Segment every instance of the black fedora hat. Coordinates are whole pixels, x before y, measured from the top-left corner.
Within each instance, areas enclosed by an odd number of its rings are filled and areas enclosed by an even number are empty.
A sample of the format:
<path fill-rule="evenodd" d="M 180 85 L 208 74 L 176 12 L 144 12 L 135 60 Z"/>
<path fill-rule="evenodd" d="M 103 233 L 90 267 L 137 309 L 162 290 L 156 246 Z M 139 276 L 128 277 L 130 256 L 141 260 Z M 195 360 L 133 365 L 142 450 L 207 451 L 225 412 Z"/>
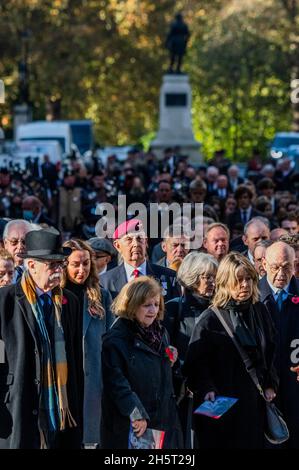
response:
<path fill-rule="evenodd" d="M 59 231 L 51 227 L 50 228 L 30 231 L 25 235 L 25 246 L 26 252 L 18 255 L 23 259 L 28 258 L 33 258 L 45 260 L 62 260 L 66 257 L 70 255 L 72 251 L 71 248 L 66 247 L 62 247 L 61 235 Z"/>

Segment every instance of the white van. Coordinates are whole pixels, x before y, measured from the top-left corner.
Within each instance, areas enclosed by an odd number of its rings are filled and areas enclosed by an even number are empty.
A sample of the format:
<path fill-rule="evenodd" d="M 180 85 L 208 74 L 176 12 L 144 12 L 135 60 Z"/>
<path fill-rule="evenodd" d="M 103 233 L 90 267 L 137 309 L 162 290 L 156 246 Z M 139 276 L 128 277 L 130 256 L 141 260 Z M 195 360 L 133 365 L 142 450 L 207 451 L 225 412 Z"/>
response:
<path fill-rule="evenodd" d="M 36 121 L 31 123 L 22 124 L 17 127 L 17 143 L 27 141 L 57 141 L 61 145 L 62 153 L 67 155 L 71 153 L 72 135 L 71 128 L 70 124 L 63 122 Z"/>

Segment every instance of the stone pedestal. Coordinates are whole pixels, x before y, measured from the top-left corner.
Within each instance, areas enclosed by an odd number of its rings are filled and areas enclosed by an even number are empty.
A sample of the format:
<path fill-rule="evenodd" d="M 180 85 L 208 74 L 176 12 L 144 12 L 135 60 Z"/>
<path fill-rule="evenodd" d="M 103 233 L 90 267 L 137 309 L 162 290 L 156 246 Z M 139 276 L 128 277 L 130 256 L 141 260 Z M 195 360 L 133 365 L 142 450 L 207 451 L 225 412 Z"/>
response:
<path fill-rule="evenodd" d="M 14 120 L 14 140 L 16 140 L 17 131 L 17 127 L 21 124 L 24 124 L 32 121 L 32 109 L 30 105 L 26 104 L 19 104 L 15 105 L 13 110 Z"/>
<path fill-rule="evenodd" d="M 200 143 L 196 141 L 193 134 L 191 116 L 191 104 L 192 100 L 191 89 L 188 75 L 184 74 L 166 74 L 163 78 L 163 83 L 160 92 L 160 103 L 159 130 L 155 139 L 150 145 L 159 158 L 163 158 L 163 152 L 165 148 L 179 146 L 181 154 L 189 155 L 189 159 L 191 163 L 198 164 L 202 163 L 202 157 L 200 153 Z"/>

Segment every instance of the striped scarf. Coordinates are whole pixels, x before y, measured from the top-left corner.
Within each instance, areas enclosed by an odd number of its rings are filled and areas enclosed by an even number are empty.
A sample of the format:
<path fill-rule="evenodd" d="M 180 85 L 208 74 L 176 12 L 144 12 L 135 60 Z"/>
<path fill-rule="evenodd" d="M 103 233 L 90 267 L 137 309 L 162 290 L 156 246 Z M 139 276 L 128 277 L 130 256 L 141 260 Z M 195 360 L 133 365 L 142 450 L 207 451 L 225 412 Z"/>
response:
<path fill-rule="evenodd" d="M 66 354 L 63 328 L 61 322 L 62 300 L 62 289 L 57 286 L 52 291 L 52 298 L 55 313 L 54 318 L 54 341 L 53 350 L 54 354 L 52 354 L 51 344 L 44 319 L 43 309 L 37 297 L 35 284 L 27 270 L 22 274 L 21 284 L 22 288 L 28 301 L 31 306 L 33 313 L 38 324 L 42 343 L 42 390 L 39 408 L 39 427 L 41 438 L 41 447 L 46 448 L 51 446 L 56 434 L 59 430 L 63 430 L 67 427 L 73 427 L 77 426 L 75 421 L 72 416 L 68 406 L 67 387 L 66 388 L 68 374 Z"/>

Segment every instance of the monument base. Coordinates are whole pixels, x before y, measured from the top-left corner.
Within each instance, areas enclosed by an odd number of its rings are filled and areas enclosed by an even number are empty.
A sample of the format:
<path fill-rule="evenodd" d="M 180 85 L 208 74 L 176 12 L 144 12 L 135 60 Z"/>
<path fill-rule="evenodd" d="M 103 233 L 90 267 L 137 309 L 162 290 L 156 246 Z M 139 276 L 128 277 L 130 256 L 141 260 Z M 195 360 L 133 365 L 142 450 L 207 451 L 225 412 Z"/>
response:
<path fill-rule="evenodd" d="M 26 104 L 18 104 L 13 107 L 13 112 L 14 120 L 13 118 L 14 132 L 14 139 L 16 140 L 17 131 L 17 127 L 21 124 L 25 124 L 32 121 L 32 108 L 30 105 Z"/>
<path fill-rule="evenodd" d="M 163 76 L 163 83 L 160 92 L 160 102 L 159 111 L 160 109 L 159 130 L 156 137 L 150 146 L 159 158 L 163 157 L 163 151 L 168 147 L 180 146 L 180 154 L 189 156 L 190 163 L 197 164 L 202 163 L 202 157 L 200 151 L 200 143 L 195 140 L 193 133 L 191 115 L 191 103 L 192 99 L 191 88 L 188 75 L 184 74 L 167 74 Z"/>

